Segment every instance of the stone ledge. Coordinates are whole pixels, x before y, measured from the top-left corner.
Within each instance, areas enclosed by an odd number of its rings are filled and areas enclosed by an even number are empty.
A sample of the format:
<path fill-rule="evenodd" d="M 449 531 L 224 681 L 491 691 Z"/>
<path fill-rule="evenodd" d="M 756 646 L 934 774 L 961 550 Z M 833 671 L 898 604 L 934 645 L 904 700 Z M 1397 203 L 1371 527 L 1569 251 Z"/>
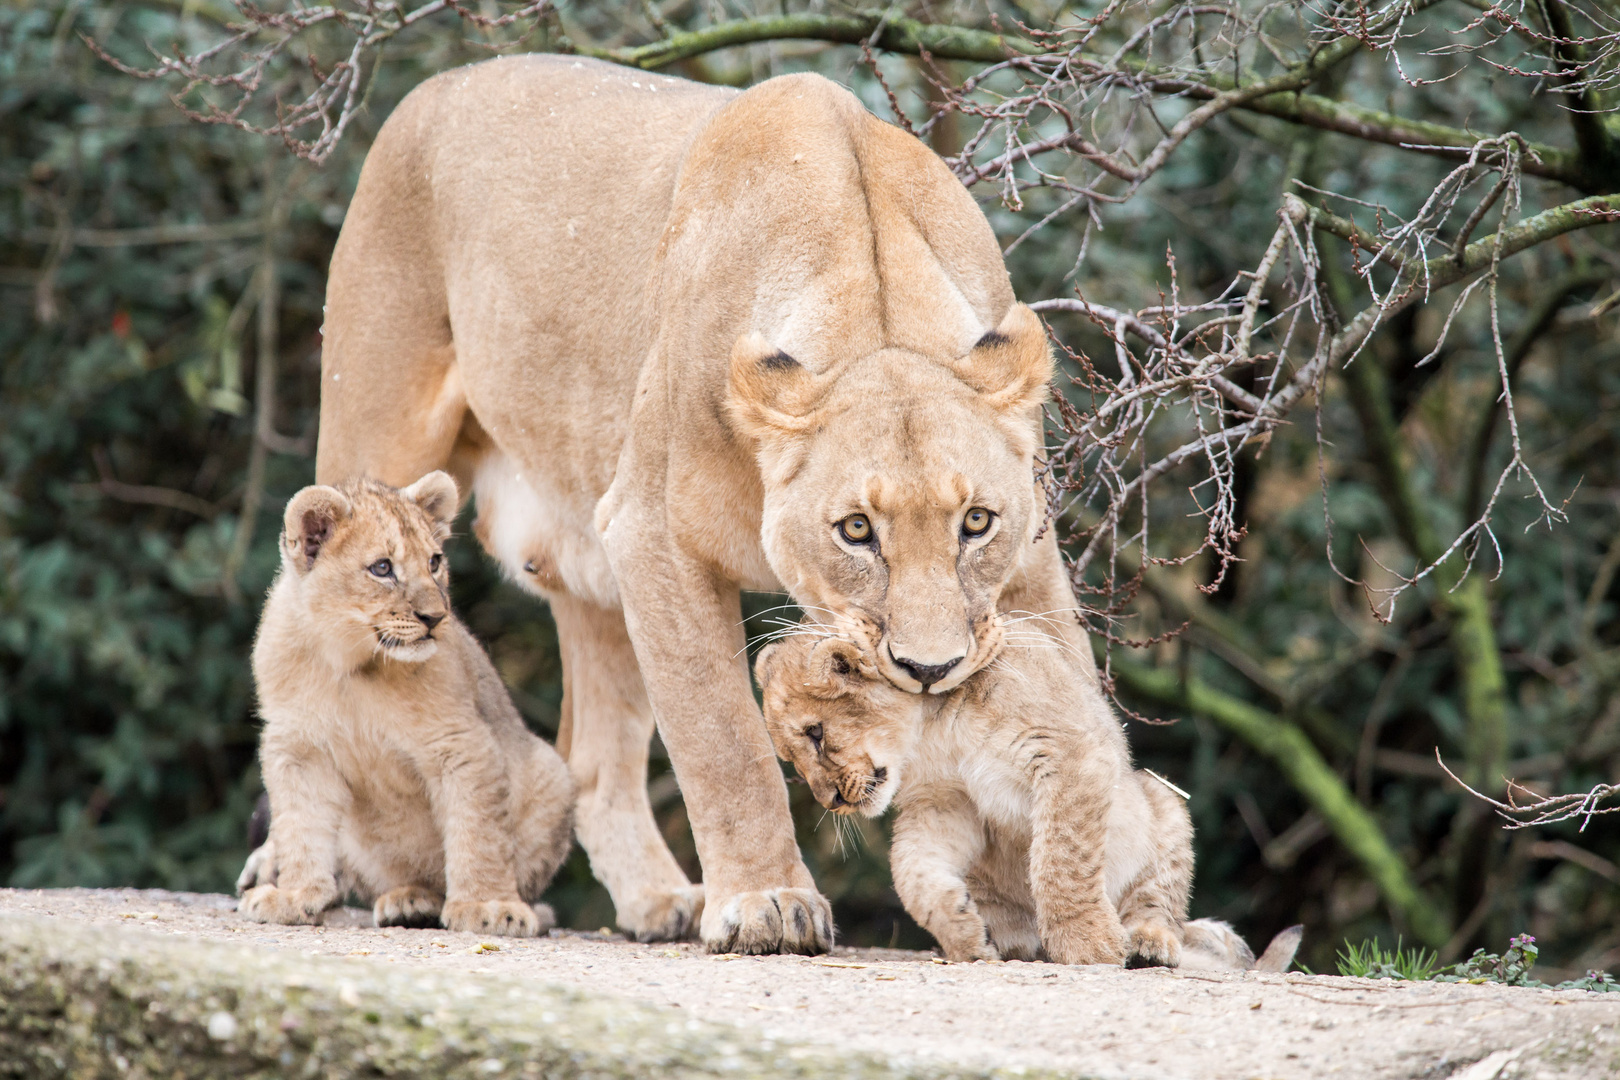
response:
<path fill-rule="evenodd" d="M 642 945 L 610 933 L 565 931 L 537 939 L 487 939 L 440 930 L 377 929 L 343 916 L 318 927 L 271 927 L 242 919 L 232 897 L 130 890 L 0 890 L 0 1077 L 384 1076 L 913 1077 L 1070 1076 L 1117 1080 L 1320 1080 L 1339 1076 L 1370 1080 L 1573 1080 L 1620 1075 L 1620 994 L 1312 976 L 1004 963 L 949 964 L 920 952 L 839 947 L 830 957 L 712 957 L 695 944 Z"/>
<path fill-rule="evenodd" d="M 8 915 L 0 924 L 0 1077 L 362 1077 L 724 1077 L 955 1078 L 1044 1075 L 1034 1070 L 954 1069 L 784 1043 L 629 1001 L 566 990 L 529 980 L 420 970 L 404 972 L 377 961 L 314 957 L 32 916 Z"/>

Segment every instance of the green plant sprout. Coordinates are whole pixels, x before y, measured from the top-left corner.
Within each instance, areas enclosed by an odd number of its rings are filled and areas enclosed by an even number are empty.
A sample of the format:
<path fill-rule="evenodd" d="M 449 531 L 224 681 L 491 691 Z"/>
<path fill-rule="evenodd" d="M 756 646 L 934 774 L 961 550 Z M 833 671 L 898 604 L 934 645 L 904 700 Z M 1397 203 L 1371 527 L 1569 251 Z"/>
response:
<path fill-rule="evenodd" d="M 1386 951 L 1374 940 L 1355 945 L 1347 941 L 1337 957 L 1338 973 L 1348 977 L 1481 984 L 1490 983 L 1544 989 L 1579 989 L 1594 992 L 1620 992 L 1620 984 L 1608 972 L 1589 970 L 1582 978 L 1549 985 L 1533 978 L 1529 974 L 1540 954 L 1533 935 L 1521 934 L 1511 939 L 1506 953 L 1497 954 L 1478 949 L 1466 960 L 1453 965 L 1439 965 L 1437 953 L 1419 948 L 1407 951 L 1399 938 L 1394 951 Z"/>
<path fill-rule="evenodd" d="M 1424 981 L 1434 978 L 1440 969 L 1438 953 L 1420 948 L 1406 951 L 1399 937 L 1394 951 L 1387 951 L 1381 948 L 1377 941 L 1367 941 L 1358 946 L 1346 942 L 1346 948 L 1338 954 L 1337 966 L 1340 974 L 1353 977 Z"/>

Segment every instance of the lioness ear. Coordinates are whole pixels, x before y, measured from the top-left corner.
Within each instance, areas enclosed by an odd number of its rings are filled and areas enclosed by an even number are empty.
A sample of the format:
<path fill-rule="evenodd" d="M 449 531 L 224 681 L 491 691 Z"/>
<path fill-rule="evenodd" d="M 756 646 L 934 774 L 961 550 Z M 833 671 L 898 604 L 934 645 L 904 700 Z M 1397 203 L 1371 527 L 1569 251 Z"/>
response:
<path fill-rule="evenodd" d="M 726 406 L 733 423 L 747 435 L 766 444 L 782 434 L 795 434 L 808 430 L 813 424 L 811 414 L 817 394 L 816 379 L 803 365 L 755 332 L 739 337 L 733 349 Z"/>
<path fill-rule="evenodd" d="M 829 638 L 818 644 L 811 652 L 807 665 L 805 689 L 814 696 L 826 699 L 841 697 L 856 680 L 863 678 L 864 663 L 859 649 L 851 642 L 837 638 Z"/>
<path fill-rule="evenodd" d="M 286 557 L 301 571 L 309 571 L 324 546 L 331 538 L 338 524 L 347 519 L 353 510 L 348 498 L 336 489 L 328 486 L 315 485 L 304 488 L 294 495 L 285 508 L 282 541 Z"/>
<path fill-rule="evenodd" d="M 981 393 L 993 408 L 1006 413 L 1020 413 L 1032 410 L 1046 401 L 1054 366 L 1045 328 L 1038 315 L 1024 304 L 1014 303 L 997 328 L 984 334 L 968 354 L 954 365 L 957 375 Z"/>
<path fill-rule="evenodd" d="M 453 478 L 443 471 L 435 471 L 427 474 L 400 492 L 405 498 L 414 502 L 439 525 L 446 526 L 454 519 L 459 507 L 459 491 Z"/>

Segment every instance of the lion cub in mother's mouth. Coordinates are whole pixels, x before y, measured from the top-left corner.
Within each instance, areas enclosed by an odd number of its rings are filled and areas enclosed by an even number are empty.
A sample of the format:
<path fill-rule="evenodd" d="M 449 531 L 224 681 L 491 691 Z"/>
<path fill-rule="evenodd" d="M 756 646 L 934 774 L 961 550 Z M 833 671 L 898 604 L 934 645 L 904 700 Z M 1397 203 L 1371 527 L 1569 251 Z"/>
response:
<path fill-rule="evenodd" d="M 296 494 L 285 509 L 281 571 L 268 596 L 252 657 L 264 725 L 259 756 L 271 810 L 269 839 L 251 858 L 239 881 L 241 913 L 260 922 L 311 923 L 349 891 L 373 902 L 377 925 L 441 924 L 451 930 L 529 936 L 549 928 L 555 917 L 538 899 L 570 847 L 573 788 L 565 763 L 551 747 L 527 730 L 485 652 L 448 608 L 448 566 L 442 550 L 459 502 L 455 483 L 446 473 L 433 472 L 400 491 L 365 479 L 334 487 L 310 486 Z"/>
<path fill-rule="evenodd" d="M 877 817 L 893 802 L 899 808 L 891 851 L 892 878 L 906 910 L 938 940 L 948 960 L 1047 959 L 1062 963 L 1117 963 L 1128 958 L 1155 964 L 1237 969 L 1257 966 L 1249 949 L 1225 923 L 1186 919 L 1193 868 L 1191 817 L 1166 782 L 1132 768 L 1123 730 L 1100 693 L 1081 677 L 1057 648 L 1007 647 L 996 661 L 944 696 L 901 692 L 879 676 L 855 645 L 805 628 L 764 649 L 756 662 L 767 726 L 780 757 L 792 761 L 823 807 Z M 1258 966 L 1281 971 L 1291 961 L 1299 934 L 1287 930 Z"/>

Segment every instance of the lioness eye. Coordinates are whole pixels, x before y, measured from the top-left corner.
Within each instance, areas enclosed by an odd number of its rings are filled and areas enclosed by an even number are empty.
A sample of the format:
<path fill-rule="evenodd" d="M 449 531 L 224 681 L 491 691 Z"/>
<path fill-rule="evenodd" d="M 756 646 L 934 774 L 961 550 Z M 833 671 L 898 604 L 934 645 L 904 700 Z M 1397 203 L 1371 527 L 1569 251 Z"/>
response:
<path fill-rule="evenodd" d="M 819 723 L 806 729 L 805 734 L 810 740 L 818 751 L 820 748 L 823 736 L 823 727 Z"/>
<path fill-rule="evenodd" d="M 969 510 L 963 520 L 962 530 L 967 536 L 974 537 L 981 535 L 987 531 L 993 519 L 991 512 L 981 507 L 976 507 Z"/>
<path fill-rule="evenodd" d="M 845 540 L 854 544 L 864 543 L 871 539 L 872 533 L 871 525 L 867 517 L 861 514 L 854 514 L 844 519 L 838 523 L 839 530 Z"/>
<path fill-rule="evenodd" d="M 386 559 L 379 559 L 367 568 L 374 576 L 381 578 L 386 578 L 391 576 L 393 572 L 393 568 L 390 560 Z"/>
<path fill-rule="evenodd" d="M 442 563 L 442 554 L 435 554 L 430 557 L 429 564 L 430 573 L 437 574 Z"/>

